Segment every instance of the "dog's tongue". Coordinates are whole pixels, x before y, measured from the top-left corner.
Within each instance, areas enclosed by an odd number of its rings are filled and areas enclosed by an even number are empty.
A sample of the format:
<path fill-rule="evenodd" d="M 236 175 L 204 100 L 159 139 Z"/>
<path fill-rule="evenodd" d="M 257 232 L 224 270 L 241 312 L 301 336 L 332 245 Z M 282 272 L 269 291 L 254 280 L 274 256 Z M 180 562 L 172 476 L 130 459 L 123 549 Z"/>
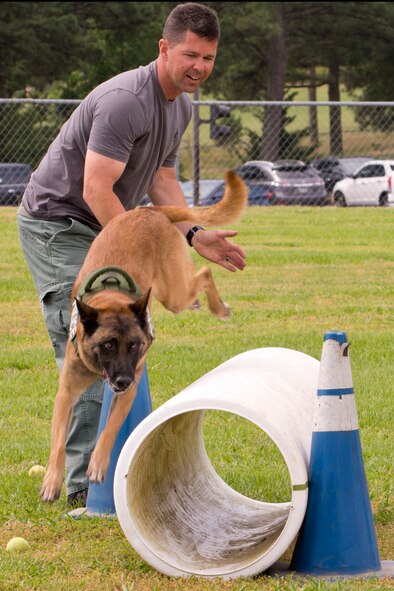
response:
<path fill-rule="evenodd" d="M 103 370 L 103 374 L 104 378 L 108 380 L 109 378 L 109 376 L 106 370 L 105 369 L 104 367 Z"/>

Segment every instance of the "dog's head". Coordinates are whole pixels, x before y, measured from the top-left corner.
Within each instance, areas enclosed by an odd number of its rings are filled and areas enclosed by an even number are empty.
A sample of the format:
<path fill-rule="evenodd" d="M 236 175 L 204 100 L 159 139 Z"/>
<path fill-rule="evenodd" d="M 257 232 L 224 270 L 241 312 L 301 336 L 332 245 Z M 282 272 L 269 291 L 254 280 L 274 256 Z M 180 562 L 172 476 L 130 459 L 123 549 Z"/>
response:
<path fill-rule="evenodd" d="M 96 373 L 103 374 L 108 381 L 113 391 L 118 394 L 123 393 L 134 384 L 136 371 L 138 363 L 143 362 L 154 337 L 153 329 L 148 308 L 150 289 L 146 294 L 137 299 L 134 303 L 126 303 L 94 307 L 79 300 L 75 300 L 79 315 L 77 332 L 78 342 L 78 352 L 81 359 L 88 368 Z"/>

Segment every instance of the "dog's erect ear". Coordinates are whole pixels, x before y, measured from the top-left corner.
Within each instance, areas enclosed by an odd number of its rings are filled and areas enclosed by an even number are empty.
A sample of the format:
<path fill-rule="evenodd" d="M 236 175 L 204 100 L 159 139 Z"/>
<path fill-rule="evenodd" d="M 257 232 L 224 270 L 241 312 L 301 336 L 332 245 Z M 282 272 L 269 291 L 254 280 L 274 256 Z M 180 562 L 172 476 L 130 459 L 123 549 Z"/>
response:
<path fill-rule="evenodd" d="M 154 331 L 149 311 L 148 306 L 151 290 L 151 287 L 146 293 L 138 298 L 134 303 L 129 306 L 132 312 L 134 312 L 137 317 L 140 321 L 143 327 L 147 327 L 150 335 L 153 340 L 154 338 Z"/>
<path fill-rule="evenodd" d="M 144 317 L 146 312 L 147 307 L 149 302 L 150 292 L 151 294 L 151 287 L 147 292 L 138 298 L 134 303 L 130 304 L 130 309 L 135 313 L 137 317 Z"/>
<path fill-rule="evenodd" d="M 85 332 L 90 336 L 94 333 L 98 326 L 98 311 L 92 307 L 85 303 L 84 304 L 81 300 L 75 299 L 81 321 L 84 327 Z"/>

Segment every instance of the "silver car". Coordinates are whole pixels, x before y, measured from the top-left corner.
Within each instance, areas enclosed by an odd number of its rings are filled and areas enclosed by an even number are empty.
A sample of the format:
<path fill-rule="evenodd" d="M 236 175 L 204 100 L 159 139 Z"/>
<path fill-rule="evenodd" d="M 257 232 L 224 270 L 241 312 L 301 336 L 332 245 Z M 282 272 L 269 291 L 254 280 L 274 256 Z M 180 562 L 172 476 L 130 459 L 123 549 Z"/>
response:
<path fill-rule="evenodd" d="M 309 166 L 302 161 L 296 160 L 281 160 L 273 162 L 256 160 L 247 162 L 238 169 L 238 172 L 243 179 L 257 181 L 265 184 L 271 193 L 271 203 L 279 205 L 327 205 L 329 200 L 324 181 L 313 168 Z"/>

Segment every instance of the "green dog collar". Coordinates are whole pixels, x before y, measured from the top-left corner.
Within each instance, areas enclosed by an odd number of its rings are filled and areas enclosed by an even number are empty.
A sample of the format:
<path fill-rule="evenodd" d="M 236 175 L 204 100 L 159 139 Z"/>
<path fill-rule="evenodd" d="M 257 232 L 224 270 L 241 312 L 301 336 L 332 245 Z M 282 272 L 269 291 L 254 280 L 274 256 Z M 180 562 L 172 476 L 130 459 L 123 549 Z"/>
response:
<path fill-rule="evenodd" d="M 141 290 L 131 277 L 123 270 L 117 267 L 104 267 L 93 272 L 84 280 L 79 289 L 77 295 L 78 299 L 82 300 L 89 298 L 97 292 L 107 289 L 120 291 L 137 298 L 141 296 Z"/>
<path fill-rule="evenodd" d="M 119 291 L 138 299 L 142 294 L 140 289 L 131 277 L 123 270 L 117 267 L 104 267 L 93 272 L 84 280 L 79 289 L 77 295 L 77 299 L 82 301 L 90 299 L 96 293 L 106 289 Z M 69 339 L 73 342 L 75 349 L 77 350 L 76 336 L 78 319 L 78 309 L 75 299 L 72 305 Z"/>

